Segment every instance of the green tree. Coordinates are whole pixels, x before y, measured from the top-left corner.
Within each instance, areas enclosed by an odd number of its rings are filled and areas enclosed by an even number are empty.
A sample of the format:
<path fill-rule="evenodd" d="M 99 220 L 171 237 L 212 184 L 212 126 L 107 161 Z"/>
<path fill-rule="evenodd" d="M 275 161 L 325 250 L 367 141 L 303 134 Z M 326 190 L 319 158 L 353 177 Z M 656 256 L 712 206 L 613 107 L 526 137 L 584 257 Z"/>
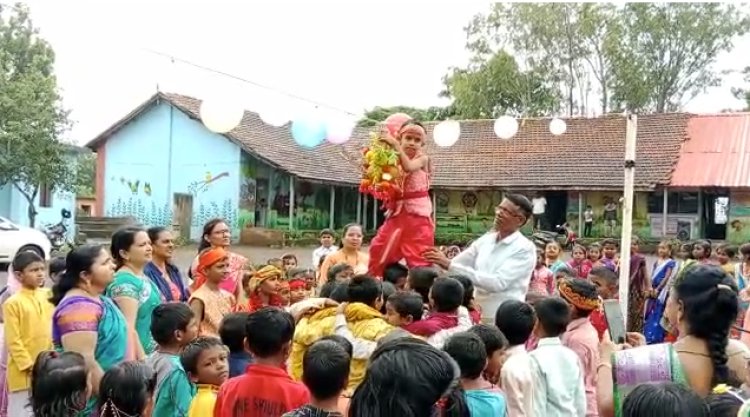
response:
<path fill-rule="evenodd" d="M 366 111 L 363 117 L 358 121 L 357 125 L 361 127 L 372 127 L 383 121 L 389 116 L 396 113 L 405 113 L 418 120 L 423 121 L 438 121 L 445 120 L 455 115 L 453 110 L 450 106 L 444 107 L 433 106 L 425 109 L 407 106 L 401 106 L 383 107 L 377 106 L 370 110 Z"/>
<path fill-rule="evenodd" d="M 560 101 L 557 90 L 544 74 L 537 70 L 522 71 L 513 56 L 503 50 L 486 60 L 475 60 L 466 68 L 454 68 L 444 79 L 446 89 L 440 95 L 453 99 L 452 106 L 457 116 L 468 119 L 494 118 L 504 114 L 514 114 L 520 116 L 536 116 L 545 115 L 557 108 Z"/>
<path fill-rule="evenodd" d="M 745 102 L 745 111 L 750 111 L 750 88 L 732 88 L 732 93 L 736 98 Z M 750 66 L 744 68 L 743 73 L 745 82 L 750 84 Z"/>
<path fill-rule="evenodd" d="M 620 11 L 621 17 L 613 29 L 616 33 L 608 44 L 606 52 L 613 64 L 612 99 L 617 108 L 659 113 L 679 110 L 683 104 L 703 92 L 709 87 L 720 85 L 720 75 L 714 67 L 717 56 L 722 52 L 731 50 L 736 37 L 745 33 L 750 29 L 750 19 L 733 4 L 723 3 L 627 3 Z"/>
<path fill-rule="evenodd" d="M 0 185 L 8 184 L 20 191 L 29 203 L 28 217 L 30 226 L 34 226 L 37 213 L 35 204 L 41 185 L 54 190 L 72 190 L 73 178 L 64 144 L 58 139 L 69 125 L 66 111 L 62 109 L 53 70 L 54 62 L 54 53 L 50 45 L 40 37 L 29 16 L 28 8 L 20 4 L 4 10 L 0 5 Z"/>
<path fill-rule="evenodd" d="M 96 155 L 92 153 L 83 153 L 78 156 L 75 175 L 75 190 L 77 195 L 90 197 L 95 195 L 95 182 L 96 160 Z"/>

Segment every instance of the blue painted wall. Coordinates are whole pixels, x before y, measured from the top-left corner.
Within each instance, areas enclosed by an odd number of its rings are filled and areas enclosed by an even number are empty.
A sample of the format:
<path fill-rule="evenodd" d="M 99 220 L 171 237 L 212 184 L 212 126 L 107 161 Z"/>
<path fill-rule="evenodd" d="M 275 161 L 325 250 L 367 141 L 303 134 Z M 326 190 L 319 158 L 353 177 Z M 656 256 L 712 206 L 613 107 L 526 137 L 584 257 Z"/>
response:
<path fill-rule="evenodd" d="M 179 193 L 193 195 L 193 212 L 191 224 L 191 239 L 195 240 L 201 235 L 203 223 L 212 218 L 222 217 L 228 220 L 237 233 L 239 226 L 238 218 L 241 176 L 241 148 L 221 135 L 213 133 L 204 127 L 200 121 L 192 120 L 180 111 L 165 103 L 161 103 L 150 108 L 110 137 L 104 144 L 104 216 L 132 216 L 145 225 L 172 226 L 174 211 L 174 195 Z"/>
<path fill-rule="evenodd" d="M 9 219 L 15 223 L 22 226 L 29 226 L 28 213 L 28 202 L 21 192 L 8 183 L 7 185 L 0 187 L 0 215 Z M 73 216 L 75 213 L 75 194 L 70 192 L 55 192 L 52 197 L 50 207 L 40 207 L 38 195 L 35 204 L 38 213 L 35 222 L 35 228 L 40 229 L 47 225 L 53 225 L 58 223 L 62 220 L 61 213 L 61 209 L 68 209 Z M 66 224 L 68 228 L 68 240 L 71 241 L 75 238 L 75 228 L 73 219 L 67 219 Z"/>

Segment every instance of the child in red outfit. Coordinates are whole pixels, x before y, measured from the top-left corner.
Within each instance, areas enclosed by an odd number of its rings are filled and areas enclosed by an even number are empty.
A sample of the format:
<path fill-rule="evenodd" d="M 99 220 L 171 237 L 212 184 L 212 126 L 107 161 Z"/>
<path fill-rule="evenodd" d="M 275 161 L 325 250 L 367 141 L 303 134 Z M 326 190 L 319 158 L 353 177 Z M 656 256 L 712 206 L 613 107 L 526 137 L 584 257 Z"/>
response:
<path fill-rule="evenodd" d="M 568 265 L 574 272 L 577 278 L 584 279 L 588 279 L 588 276 L 593 266 L 590 260 L 587 259 L 587 254 L 586 249 L 583 245 L 575 244 L 572 250 L 572 259 L 568 261 Z"/>
<path fill-rule="evenodd" d="M 426 131 L 418 121 L 409 120 L 400 128 L 397 139 L 385 134 L 385 140 L 399 153 L 401 166 L 404 173 L 403 192 L 398 200 L 388 202 L 387 218 L 384 224 L 379 228 L 375 237 L 371 242 L 370 249 L 369 273 L 382 278 L 385 266 L 404 259 L 409 268 L 432 265 L 423 258 L 423 253 L 434 246 L 434 224 L 432 220 L 433 208 L 429 194 L 431 167 L 429 158 L 422 151 L 426 138 Z"/>
<path fill-rule="evenodd" d="M 462 305 L 464 293 L 463 285 L 457 280 L 452 278 L 438 278 L 433 285 L 430 291 L 429 295 L 432 311 L 427 318 L 415 321 L 401 328 L 415 335 L 425 337 L 429 337 L 442 330 L 453 328 L 458 325 L 458 308 Z"/>
<path fill-rule="evenodd" d="M 291 342 L 295 329 L 294 318 L 288 313 L 275 307 L 264 307 L 248 316 L 246 324 L 246 346 L 256 361 L 247 367 L 246 373 L 231 379 L 224 383 L 219 391 L 214 409 L 214 417 L 232 417 L 240 415 L 244 417 L 277 417 L 304 405 L 310 401 L 310 393 L 304 385 L 293 380 L 283 367 L 291 351 Z"/>
<path fill-rule="evenodd" d="M 615 272 L 604 266 L 599 266 L 592 269 L 589 275 L 588 279 L 596 286 L 598 295 L 601 300 L 618 299 L 619 277 Z M 602 307 L 589 314 L 589 320 L 597 331 L 600 341 L 608 328 L 607 322 Z"/>

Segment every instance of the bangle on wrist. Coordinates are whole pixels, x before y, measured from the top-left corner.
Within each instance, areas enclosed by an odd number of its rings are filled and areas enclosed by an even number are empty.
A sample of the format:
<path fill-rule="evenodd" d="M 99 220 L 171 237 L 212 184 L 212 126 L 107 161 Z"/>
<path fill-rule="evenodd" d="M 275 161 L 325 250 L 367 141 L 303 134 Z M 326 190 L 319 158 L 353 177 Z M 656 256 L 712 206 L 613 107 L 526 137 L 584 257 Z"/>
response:
<path fill-rule="evenodd" d="M 596 372 L 597 370 L 597 374 L 601 368 L 607 368 L 610 370 L 612 370 L 612 364 L 608 362 L 601 362 L 597 365 Z"/>

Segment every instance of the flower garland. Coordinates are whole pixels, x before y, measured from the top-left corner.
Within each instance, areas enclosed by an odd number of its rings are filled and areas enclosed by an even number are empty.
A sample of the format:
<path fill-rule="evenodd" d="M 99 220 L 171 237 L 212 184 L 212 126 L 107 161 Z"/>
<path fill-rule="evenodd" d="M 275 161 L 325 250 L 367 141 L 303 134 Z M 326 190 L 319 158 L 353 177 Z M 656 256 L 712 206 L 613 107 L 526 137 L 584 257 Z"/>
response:
<path fill-rule="evenodd" d="M 384 201 L 391 201 L 396 199 L 401 195 L 403 187 L 403 179 L 402 170 L 399 163 L 399 154 L 381 138 L 377 132 L 371 132 L 369 146 L 363 149 L 363 175 L 359 189 L 361 193 L 371 195 L 376 199 Z"/>

